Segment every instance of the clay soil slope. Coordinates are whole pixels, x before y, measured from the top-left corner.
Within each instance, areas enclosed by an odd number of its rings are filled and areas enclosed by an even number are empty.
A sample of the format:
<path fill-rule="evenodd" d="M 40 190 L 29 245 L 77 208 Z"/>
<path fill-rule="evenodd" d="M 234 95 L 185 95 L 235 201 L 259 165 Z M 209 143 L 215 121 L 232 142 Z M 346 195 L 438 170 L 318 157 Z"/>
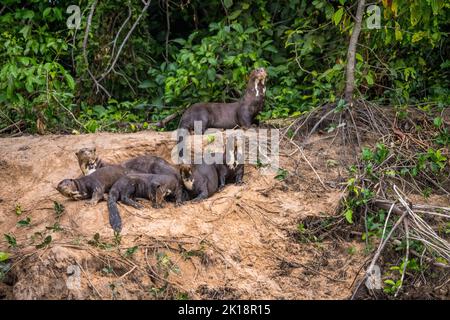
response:
<path fill-rule="evenodd" d="M 108 213 L 105 200 L 94 206 L 87 205 L 85 201 L 73 201 L 65 198 L 54 189 L 61 179 L 79 177 L 80 171 L 74 152 L 81 148 L 95 145 L 100 156 L 110 162 L 119 162 L 138 155 L 148 153 L 161 156 L 169 160 L 172 146 L 171 134 L 146 131 L 132 134 L 112 134 L 27 136 L 0 139 L 0 250 L 11 254 L 9 264 L 12 268 L 0 285 L 0 298 L 13 299 L 223 299 L 345 299 L 351 294 L 351 284 L 365 257 L 363 247 L 359 241 L 336 241 L 310 242 L 301 240 L 298 231 L 298 224 L 306 218 L 333 215 L 341 195 L 339 187 L 344 169 L 335 162 L 337 149 L 321 143 L 321 138 L 314 137 L 304 153 L 327 185 L 323 188 L 307 162 L 292 149 L 282 149 L 280 165 L 290 173 L 284 181 L 280 181 L 273 175 L 263 175 L 258 167 L 247 165 L 243 186 L 228 185 L 220 192 L 200 203 L 187 203 L 179 208 L 169 203 L 162 209 L 153 209 L 148 201 L 142 201 L 145 207 L 142 211 L 119 204 L 123 222 L 123 229 L 120 237 L 114 235 L 108 221 Z M 15 237 L 18 246 L 10 248 L 3 234 L 8 234 Z M 17 224 L 29 218 L 29 226 Z M 55 202 L 65 208 L 55 208 Z"/>

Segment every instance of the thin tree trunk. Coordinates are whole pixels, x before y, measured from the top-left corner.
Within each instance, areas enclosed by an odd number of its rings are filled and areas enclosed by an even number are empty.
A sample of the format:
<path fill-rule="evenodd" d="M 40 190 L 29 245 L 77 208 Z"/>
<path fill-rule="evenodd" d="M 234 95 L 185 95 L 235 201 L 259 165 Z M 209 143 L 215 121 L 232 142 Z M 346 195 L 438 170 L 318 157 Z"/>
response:
<path fill-rule="evenodd" d="M 359 0 L 355 19 L 355 23 L 349 44 L 347 56 L 346 79 L 345 95 L 345 99 L 349 104 L 353 104 L 353 94 L 355 86 L 355 62 L 356 48 L 358 41 L 359 36 L 361 29 L 362 20 L 364 12 L 365 4 L 365 0 Z"/>

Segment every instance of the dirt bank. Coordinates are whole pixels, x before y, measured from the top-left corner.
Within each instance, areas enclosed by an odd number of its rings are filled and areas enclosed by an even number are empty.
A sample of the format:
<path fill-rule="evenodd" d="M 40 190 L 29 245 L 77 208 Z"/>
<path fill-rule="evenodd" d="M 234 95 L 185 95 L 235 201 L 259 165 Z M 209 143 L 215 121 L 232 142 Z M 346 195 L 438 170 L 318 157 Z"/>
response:
<path fill-rule="evenodd" d="M 310 299 L 343 299 L 351 294 L 350 286 L 357 271 L 365 259 L 363 245 L 356 241 L 306 243 L 298 240 L 297 225 L 304 218 L 333 214 L 341 194 L 339 184 L 345 171 L 336 161 L 337 151 L 314 136 L 304 153 L 327 185 L 324 189 L 305 160 L 294 161 L 292 156 L 297 150 L 283 149 L 280 161 L 281 166 L 297 177 L 293 183 L 280 182 L 272 175 L 262 175 L 257 167 L 247 166 L 243 186 L 230 185 L 206 201 L 196 204 L 189 203 L 177 208 L 172 203 L 161 209 L 154 209 L 145 201 L 145 209 L 139 210 L 120 205 L 123 221 L 123 230 L 120 239 L 115 237 L 109 225 L 105 201 L 93 207 L 86 205 L 84 201 L 71 201 L 60 195 L 54 188 L 61 179 L 79 176 L 80 172 L 74 152 L 83 147 L 95 145 L 99 154 L 106 160 L 116 162 L 141 154 L 152 153 L 170 160 L 170 150 L 174 144 L 169 133 L 142 132 L 133 134 L 50 135 L 0 139 L 0 232 L 2 236 L 0 250 L 11 253 L 10 263 L 13 267 L 0 287 L 0 297 L 12 299 L 113 299 L 191 298 Z M 17 248 L 9 248 L 3 234 L 12 234 L 16 238 Z M 55 200 L 66 208 L 59 217 L 54 207 Z M 17 222 L 28 219 L 30 225 L 20 226 Z"/>

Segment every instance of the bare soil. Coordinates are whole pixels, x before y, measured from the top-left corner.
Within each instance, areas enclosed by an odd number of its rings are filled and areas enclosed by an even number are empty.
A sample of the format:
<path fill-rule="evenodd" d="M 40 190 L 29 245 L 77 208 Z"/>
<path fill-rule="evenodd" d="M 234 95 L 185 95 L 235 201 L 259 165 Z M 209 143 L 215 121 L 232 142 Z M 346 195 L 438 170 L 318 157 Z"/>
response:
<path fill-rule="evenodd" d="M 334 215 L 341 196 L 341 184 L 345 179 L 346 170 L 337 160 L 337 154 L 343 152 L 342 147 L 332 146 L 320 136 L 314 136 L 305 150 L 305 155 L 326 184 L 324 188 L 307 162 L 297 154 L 295 148 L 283 147 L 279 165 L 291 173 L 284 182 L 277 180 L 274 175 L 263 175 L 258 168 L 247 165 L 243 186 L 228 185 L 221 191 L 201 203 L 187 203 L 179 208 L 169 203 L 162 209 L 155 209 L 144 200 L 145 209 L 139 210 L 119 204 L 123 222 L 123 228 L 120 239 L 115 237 L 108 221 L 108 213 L 105 200 L 94 206 L 87 205 L 85 201 L 72 201 L 59 194 L 54 188 L 61 179 L 79 177 L 80 171 L 74 152 L 81 148 L 95 145 L 100 156 L 107 161 L 119 162 L 144 153 L 155 154 L 170 160 L 170 152 L 175 143 L 171 139 L 171 133 L 145 131 L 132 134 L 103 133 L 84 135 L 56 135 L 4 138 L 0 141 L 0 250 L 11 253 L 11 270 L 0 285 L 0 298 L 9 299 L 245 299 L 345 299 L 351 295 L 351 286 L 358 271 L 366 259 L 364 245 L 357 236 L 337 241 L 310 242 L 301 240 L 297 230 L 298 223 L 310 217 Z M 15 235 L 17 248 L 9 248 L 3 234 Z M 55 201 L 63 205 L 65 209 L 59 218 L 54 208 Z M 18 221 L 31 218 L 30 226 L 19 226 Z M 49 236 L 53 239 L 48 245 L 35 248 Z M 56 222 L 62 229 L 54 228 Z"/>

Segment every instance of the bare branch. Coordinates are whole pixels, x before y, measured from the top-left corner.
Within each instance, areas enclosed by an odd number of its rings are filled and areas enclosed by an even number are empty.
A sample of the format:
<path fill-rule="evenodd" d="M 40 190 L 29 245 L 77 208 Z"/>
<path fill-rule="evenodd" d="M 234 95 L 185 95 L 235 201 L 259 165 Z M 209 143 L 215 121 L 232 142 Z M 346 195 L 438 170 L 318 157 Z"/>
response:
<path fill-rule="evenodd" d="M 142 11 L 128 32 L 120 46 L 116 55 L 111 65 L 101 76 L 98 80 L 98 81 L 102 81 L 113 69 L 126 43 L 141 19 L 148 8 L 150 4 L 151 0 L 150 0 L 146 2 L 142 1 L 145 5 Z"/>
<path fill-rule="evenodd" d="M 87 57 L 87 53 L 86 51 L 89 34 L 90 29 L 92 21 L 92 19 L 98 0 L 95 0 L 91 7 L 87 22 L 84 39 L 83 42 L 83 55 L 87 70 L 95 85 L 96 85 L 97 91 L 96 90 L 97 94 L 100 88 L 106 93 L 108 97 L 112 97 L 111 96 L 107 90 L 97 81 L 95 77 L 92 73 L 89 68 L 89 62 Z"/>
<path fill-rule="evenodd" d="M 353 95 L 355 84 L 355 64 L 356 48 L 359 36 L 361 29 L 362 19 L 364 12 L 365 4 L 365 0 L 359 0 L 355 19 L 355 23 L 350 40 L 348 49 L 347 58 L 346 78 L 345 99 L 348 103 L 353 104 Z"/>

